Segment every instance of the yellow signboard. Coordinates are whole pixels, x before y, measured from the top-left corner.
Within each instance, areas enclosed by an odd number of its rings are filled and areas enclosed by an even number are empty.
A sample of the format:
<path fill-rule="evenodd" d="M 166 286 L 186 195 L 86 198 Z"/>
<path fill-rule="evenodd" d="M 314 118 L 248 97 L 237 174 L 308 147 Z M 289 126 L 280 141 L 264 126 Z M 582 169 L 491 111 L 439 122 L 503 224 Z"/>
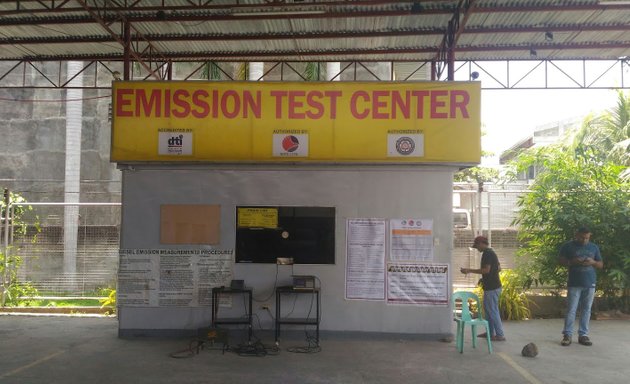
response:
<path fill-rule="evenodd" d="M 447 163 L 472 165 L 480 162 L 480 86 L 478 82 L 321 82 L 113 82 L 111 162 L 257 162 L 356 163 Z"/>
<path fill-rule="evenodd" d="M 278 228 L 278 208 L 238 208 L 238 221 L 237 226 L 240 228 Z"/>

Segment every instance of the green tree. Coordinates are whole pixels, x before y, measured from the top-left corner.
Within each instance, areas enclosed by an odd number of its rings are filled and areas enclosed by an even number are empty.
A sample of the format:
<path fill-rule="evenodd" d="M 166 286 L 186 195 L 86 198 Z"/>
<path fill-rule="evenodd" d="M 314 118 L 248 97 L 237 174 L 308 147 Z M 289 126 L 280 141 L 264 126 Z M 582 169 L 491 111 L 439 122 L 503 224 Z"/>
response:
<path fill-rule="evenodd" d="M 518 252 L 520 264 L 518 270 L 520 278 L 527 284 L 540 283 L 560 288 L 565 286 L 567 270 L 558 265 L 558 251 L 562 243 L 572 238 L 576 227 L 583 225 L 589 226 L 593 233 L 592 240 L 599 245 L 604 259 L 604 268 L 599 277 L 598 286 L 609 297 L 614 297 L 622 290 L 628 291 L 630 283 L 630 183 L 619 178 L 624 167 L 600 156 L 599 152 L 584 146 L 576 146 L 572 152 L 565 146 L 560 145 L 525 152 L 519 156 L 515 165 L 517 171 L 536 165 L 540 170 L 528 194 L 521 197 L 518 202 L 519 210 L 516 222 L 519 226 L 519 236 L 523 246 Z"/>
<path fill-rule="evenodd" d="M 325 66 L 323 66 L 318 62 L 308 62 L 306 64 L 303 76 L 306 81 L 320 81 L 321 77 L 325 77 Z"/>
<path fill-rule="evenodd" d="M 485 182 L 496 181 L 499 177 L 499 172 L 496 168 L 480 166 L 476 166 L 474 167 L 466 168 L 459 171 L 454 174 L 454 182 L 460 182 L 475 183 L 482 186 Z M 482 150 L 481 155 L 482 158 L 491 157 L 494 153 Z M 482 131 L 480 136 L 485 136 L 486 132 Z"/>
<path fill-rule="evenodd" d="M 217 63 L 213 61 L 207 61 L 209 62 L 205 62 L 202 68 L 202 76 L 204 79 L 211 80 L 221 80 L 222 76 L 221 70 Z"/>
<path fill-rule="evenodd" d="M 27 235 L 28 225 L 21 219 L 27 212 L 32 211 L 32 207 L 26 204 L 26 200 L 18 194 L 10 193 L 10 204 L 8 208 L 4 198 L 0 202 L 0 214 L 2 226 L 2 247 L 0 247 L 0 271 L 2 286 L 0 287 L 2 296 L 0 304 L 3 306 L 7 305 L 16 305 L 21 301 L 23 297 L 37 295 L 37 290 L 29 283 L 23 283 L 18 280 L 18 270 L 22 262 L 21 258 L 15 254 L 16 249 L 9 244 L 5 244 L 5 221 L 8 217 L 10 226 L 9 230 L 15 235 Z M 34 228 L 37 234 L 40 230 L 37 219 Z M 36 234 L 31 240 L 36 241 Z"/>
<path fill-rule="evenodd" d="M 614 107 L 595 117 L 586 119 L 582 127 L 575 136 L 571 147 L 574 150 L 590 150 L 595 157 L 599 159 L 604 159 L 626 167 L 626 169 L 622 172 L 621 177 L 630 178 L 630 95 L 626 95 L 621 91 L 617 91 L 617 102 Z"/>
<path fill-rule="evenodd" d="M 455 173 L 454 178 L 454 182 L 464 182 L 482 184 L 486 182 L 493 181 L 497 179 L 499 175 L 498 170 L 494 168 L 478 166 L 476 167 L 467 168 Z"/>
<path fill-rule="evenodd" d="M 237 66 L 235 76 L 235 80 L 244 81 L 249 79 L 249 62 L 242 62 Z"/>

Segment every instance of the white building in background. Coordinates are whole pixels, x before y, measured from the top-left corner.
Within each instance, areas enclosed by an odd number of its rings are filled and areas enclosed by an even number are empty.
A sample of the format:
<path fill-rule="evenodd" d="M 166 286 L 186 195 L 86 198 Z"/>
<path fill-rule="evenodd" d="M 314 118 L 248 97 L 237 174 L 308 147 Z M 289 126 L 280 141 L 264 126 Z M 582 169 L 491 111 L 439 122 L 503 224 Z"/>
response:
<path fill-rule="evenodd" d="M 544 146 L 557 143 L 561 141 L 566 137 L 568 132 L 579 129 L 584 119 L 584 116 L 580 116 L 552 122 L 543 125 L 537 126 L 534 130 L 533 134 L 521 140 L 505 151 L 500 154 L 500 164 L 503 165 L 515 158 L 521 151 L 526 149 Z M 534 179 L 537 173 L 535 167 L 530 167 L 527 172 L 522 172 L 518 174 L 517 179 L 523 181 L 528 181 Z"/>
<path fill-rule="evenodd" d="M 567 132 L 576 130 L 580 128 L 585 117 L 581 117 L 574 117 L 538 126 L 534 131 L 533 136 L 534 142 L 534 146 L 542 146 L 556 143 L 566 137 Z"/>

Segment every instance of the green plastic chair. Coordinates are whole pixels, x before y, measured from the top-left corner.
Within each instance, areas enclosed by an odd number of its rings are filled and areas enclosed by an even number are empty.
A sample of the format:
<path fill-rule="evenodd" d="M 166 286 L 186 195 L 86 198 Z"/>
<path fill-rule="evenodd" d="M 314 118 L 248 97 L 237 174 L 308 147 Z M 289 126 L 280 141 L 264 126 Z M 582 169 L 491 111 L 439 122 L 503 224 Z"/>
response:
<path fill-rule="evenodd" d="M 481 315 L 481 311 L 478 312 L 479 316 L 475 319 L 472 318 L 469 308 L 469 301 L 471 300 L 480 308 L 480 303 L 479 298 L 475 293 L 461 291 L 459 292 L 454 292 L 452 296 L 452 301 L 453 307 L 455 310 L 457 301 L 461 301 L 461 312 L 459 315 L 455 312 L 455 320 L 457 324 L 456 345 L 459 352 L 463 354 L 464 336 L 466 325 L 470 325 L 472 334 L 472 344 L 473 348 L 476 348 L 477 335 L 476 332 L 477 326 L 481 325 L 485 327 L 489 354 L 493 352 L 490 331 L 488 321 L 483 319 Z"/>

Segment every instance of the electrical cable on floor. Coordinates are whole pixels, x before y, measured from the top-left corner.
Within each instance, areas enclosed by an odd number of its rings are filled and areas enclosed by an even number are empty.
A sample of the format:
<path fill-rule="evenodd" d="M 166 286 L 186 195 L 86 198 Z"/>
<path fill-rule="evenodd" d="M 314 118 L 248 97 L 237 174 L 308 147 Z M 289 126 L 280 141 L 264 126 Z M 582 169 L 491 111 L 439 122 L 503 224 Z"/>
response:
<path fill-rule="evenodd" d="M 307 346 L 291 347 L 287 348 L 287 351 L 294 353 L 317 353 L 321 351 L 321 348 L 319 344 L 318 338 L 309 334 L 305 327 L 304 331 L 306 336 Z M 313 308 L 315 293 L 311 297 L 311 302 L 307 316 L 307 320 L 310 319 Z M 320 284 L 321 287 L 321 281 Z"/>
<path fill-rule="evenodd" d="M 317 339 L 317 338 L 305 332 L 306 336 L 307 346 L 299 346 L 286 348 L 288 352 L 297 353 L 304 353 L 309 354 L 321 352 L 321 348 Z"/>
<path fill-rule="evenodd" d="M 221 350 L 225 352 L 226 348 L 225 346 L 221 348 L 206 348 L 205 344 L 208 343 L 204 340 L 196 339 L 189 342 L 188 348 L 175 352 L 169 353 L 169 356 L 173 358 L 189 358 L 194 356 L 200 353 L 200 350 L 204 349 L 211 350 Z"/>
<path fill-rule="evenodd" d="M 244 357 L 263 357 L 269 355 L 275 355 L 279 354 L 280 350 L 278 346 L 274 345 L 270 346 L 265 345 L 258 340 L 253 343 L 240 344 L 235 347 L 229 347 L 228 350 L 237 354 Z"/>
<path fill-rule="evenodd" d="M 189 358 L 199 354 L 201 350 L 219 350 L 223 352 L 232 352 L 244 357 L 263 357 L 269 355 L 277 355 L 280 353 L 280 349 L 278 345 L 266 345 L 264 344 L 252 334 L 252 336 L 256 340 L 239 344 L 234 347 L 224 344 L 219 348 L 206 346 L 208 345 L 213 346 L 215 341 L 202 338 L 194 339 L 189 342 L 188 348 L 170 353 L 169 356 L 173 358 Z"/>

